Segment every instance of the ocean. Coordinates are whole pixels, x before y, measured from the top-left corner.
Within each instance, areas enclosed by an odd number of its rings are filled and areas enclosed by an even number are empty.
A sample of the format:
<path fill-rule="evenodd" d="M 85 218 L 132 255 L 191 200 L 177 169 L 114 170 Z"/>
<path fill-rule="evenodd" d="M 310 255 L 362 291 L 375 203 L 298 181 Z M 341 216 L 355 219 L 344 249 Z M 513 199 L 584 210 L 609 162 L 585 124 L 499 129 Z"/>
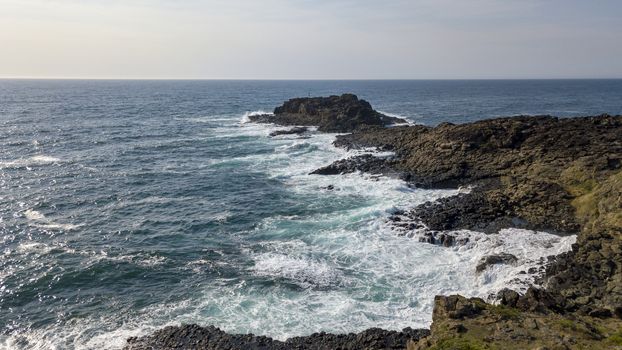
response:
<path fill-rule="evenodd" d="M 400 236 L 386 220 L 393 212 L 466 190 L 418 190 L 397 179 L 359 174 L 336 176 L 308 175 L 312 170 L 361 151 L 348 151 L 331 146 L 336 134 L 268 136 L 280 127 L 248 123 L 248 114 L 270 111 L 288 98 L 353 93 L 370 102 L 375 109 L 417 124 L 464 123 L 492 117 L 525 114 L 550 114 L 565 117 L 606 113 L 622 115 L 622 80 L 356 81 L 176 81 L 0 80 L 0 349 L 113 349 L 122 347 L 127 337 L 145 334 L 165 326 L 186 323 L 214 325 L 228 332 L 263 334 L 280 339 L 322 331 L 335 333 L 356 332 L 372 327 L 391 329 L 430 327 L 434 295 L 455 293 L 486 298 L 506 286 L 522 290 L 533 280 L 518 272 L 543 265 L 541 258 L 569 250 L 576 237 L 510 229 L 493 236 L 463 231 L 473 238 L 466 245 L 447 248 L 419 242 L 417 237 Z M 520 258 L 517 265 L 498 265 L 477 275 L 474 268 L 481 257 L 492 252 L 509 252 Z"/>

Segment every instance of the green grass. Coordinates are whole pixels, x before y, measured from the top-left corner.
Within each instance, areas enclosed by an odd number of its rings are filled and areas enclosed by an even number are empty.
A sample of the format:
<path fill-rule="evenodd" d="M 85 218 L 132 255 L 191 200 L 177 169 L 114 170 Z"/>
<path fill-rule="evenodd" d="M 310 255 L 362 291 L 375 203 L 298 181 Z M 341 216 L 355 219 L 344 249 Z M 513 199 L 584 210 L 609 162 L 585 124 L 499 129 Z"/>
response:
<path fill-rule="evenodd" d="M 608 342 L 614 345 L 621 346 L 622 346 L 622 330 L 619 331 L 613 334 L 607 338 L 607 342 Z"/>
<path fill-rule="evenodd" d="M 500 316 L 502 320 L 519 319 L 521 314 L 520 310 L 506 306 L 502 305 L 491 305 L 493 306 L 489 306 L 489 311 L 490 311 L 495 314 Z"/>
<path fill-rule="evenodd" d="M 442 340 L 428 350 L 480 350 L 491 349 L 489 348 L 485 348 L 480 341 L 462 338 L 451 338 Z"/>
<path fill-rule="evenodd" d="M 571 330 L 576 330 L 577 328 L 576 323 L 571 320 L 565 319 L 561 319 L 563 320 L 558 320 L 557 322 L 562 328 L 573 329 Z"/>

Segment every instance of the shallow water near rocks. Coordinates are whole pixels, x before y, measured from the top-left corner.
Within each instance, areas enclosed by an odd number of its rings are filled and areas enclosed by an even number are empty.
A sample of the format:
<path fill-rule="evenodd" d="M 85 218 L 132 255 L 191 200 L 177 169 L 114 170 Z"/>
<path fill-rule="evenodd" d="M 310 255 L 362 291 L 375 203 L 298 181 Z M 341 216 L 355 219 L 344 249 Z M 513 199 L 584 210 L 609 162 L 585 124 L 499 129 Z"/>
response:
<path fill-rule="evenodd" d="M 459 231 L 470 238 L 468 244 L 449 248 L 420 243 L 415 237 L 400 236 L 386 220 L 397 209 L 406 209 L 429 200 L 456 194 L 458 190 L 427 190 L 412 188 L 399 180 L 361 174 L 337 176 L 308 175 L 312 170 L 356 153 L 332 147 L 333 134 L 267 136 L 279 127 L 246 123 L 244 116 L 253 111 L 269 111 L 289 97 L 354 92 L 378 109 L 408 119 L 414 123 L 465 122 L 502 115 L 550 113 L 563 116 L 621 112 L 622 81 L 520 81 L 371 82 L 117 81 L 0 81 L 0 296 L 0 349 L 96 349 L 121 347 L 127 337 L 144 334 L 167 325 L 190 323 L 217 326 L 229 332 L 252 332 L 282 339 L 319 331 L 354 333 L 373 326 L 389 329 L 430 326 L 433 295 L 454 293 L 485 297 L 506 286 L 522 290 L 533 281 L 533 275 L 520 273 L 541 265 L 541 258 L 568 250 L 575 238 L 511 229 L 492 235 Z M 474 268 L 484 255 L 506 252 L 519 258 L 516 265 L 496 265 L 477 275 Z"/>

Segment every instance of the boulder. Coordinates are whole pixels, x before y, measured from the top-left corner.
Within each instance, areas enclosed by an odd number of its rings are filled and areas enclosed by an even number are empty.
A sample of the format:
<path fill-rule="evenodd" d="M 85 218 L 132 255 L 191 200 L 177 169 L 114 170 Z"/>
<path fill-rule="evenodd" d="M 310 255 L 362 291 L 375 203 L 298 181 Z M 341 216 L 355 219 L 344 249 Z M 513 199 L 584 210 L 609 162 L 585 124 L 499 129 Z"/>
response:
<path fill-rule="evenodd" d="M 476 272 L 481 273 L 489 267 L 493 265 L 500 264 L 512 264 L 516 263 L 518 259 L 514 255 L 507 253 L 500 253 L 498 254 L 488 255 L 481 258 L 476 267 Z"/>

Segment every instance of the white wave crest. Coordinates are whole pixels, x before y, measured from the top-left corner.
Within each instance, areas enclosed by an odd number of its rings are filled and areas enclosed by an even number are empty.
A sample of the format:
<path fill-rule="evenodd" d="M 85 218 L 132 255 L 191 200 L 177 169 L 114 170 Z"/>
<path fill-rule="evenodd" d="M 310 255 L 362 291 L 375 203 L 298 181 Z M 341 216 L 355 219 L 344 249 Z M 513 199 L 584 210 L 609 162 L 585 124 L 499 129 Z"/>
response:
<path fill-rule="evenodd" d="M 388 126 L 391 127 L 405 125 L 412 125 L 417 124 L 417 123 L 413 121 L 413 117 L 409 116 L 402 115 L 400 114 L 382 111 L 378 110 L 378 112 L 385 115 L 393 118 L 397 118 L 402 119 L 406 121 L 406 123 L 398 123 L 390 125 Z"/>
<path fill-rule="evenodd" d="M 28 168 L 34 166 L 42 166 L 61 162 L 61 159 L 55 157 L 43 155 L 37 155 L 29 158 L 13 160 L 11 161 L 0 161 L 0 168 Z"/>
<path fill-rule="evenodd" d="M 77 229 L 80 225 L 58 223 L 50 220 L 43 214 L 35 210 L 29 209 L 24 212 L 25 218 L 29 221 L 31 225 L 44 229 L 68 231 Z"/>
<path fill-rule="evenodd" d="M 245 124 L 250 122 L 250 116 L 261 115 L 266 114 L 270 115 L 274 114 L 271 112 L 267 112 L 262 110 L 258 110 L 256 111 L 248 111 L 244 113 L 240 121 L 240 124 Z"/>

